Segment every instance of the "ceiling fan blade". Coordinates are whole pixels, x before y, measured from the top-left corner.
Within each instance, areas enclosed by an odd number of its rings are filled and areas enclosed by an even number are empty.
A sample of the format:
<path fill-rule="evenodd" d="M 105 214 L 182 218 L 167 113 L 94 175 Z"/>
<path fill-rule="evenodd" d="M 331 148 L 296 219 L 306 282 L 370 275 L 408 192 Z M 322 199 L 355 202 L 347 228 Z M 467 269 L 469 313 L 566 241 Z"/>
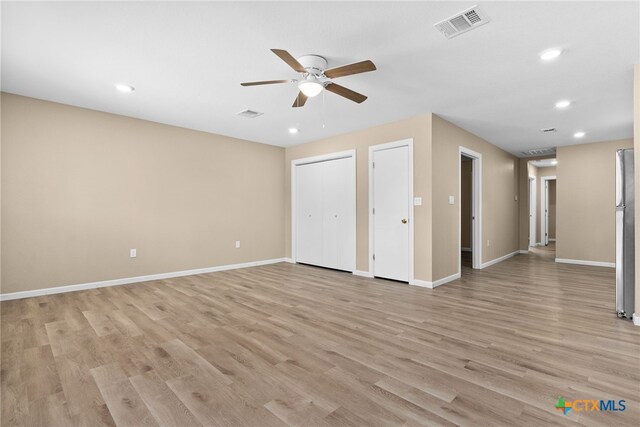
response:
<path fill-rule="evenodd" d="M 330 83 L 324 88 L 327 90 L 341 96 L 353 101 L 357 103 L 361 103 L 365 101 L 368 97 L 363 95 L 345 87 L 334 83 Z"/>
<path fill-rule="evenodd" d="M 247 86 L 266 85 L 273 84 L 288 83 L 292 81 L 290 80 L 270 80 L 269 81 L 265 81 L 245 82 L 240 84 L 243 86 Z"/>
<path fill-rule="evenodd" d="M 274 53 L 290 66 L 293 69 L 298 72 L 303 73 L 307 72 L 303 66 L 290 54 L 286 50 L 276 49 L 270 49 Z"/>
<path fill-rule="evenodd" d="M 335 78 L 372 71 L 376 70 L 376 66 L 373 62 L 369 60 L 365 60 L 360 62 L 342 66 L 329 69 L 324 71 L 324 75 L 329 78 Z"/>
<path fill-rule="evenodd" d="M 301 92 L 299 92 L 292 106 L 294 108 L 300 107 L 304 106 L 305 103 L 307 99 L 308 99 L 306 95 L 305 95 Z"/>

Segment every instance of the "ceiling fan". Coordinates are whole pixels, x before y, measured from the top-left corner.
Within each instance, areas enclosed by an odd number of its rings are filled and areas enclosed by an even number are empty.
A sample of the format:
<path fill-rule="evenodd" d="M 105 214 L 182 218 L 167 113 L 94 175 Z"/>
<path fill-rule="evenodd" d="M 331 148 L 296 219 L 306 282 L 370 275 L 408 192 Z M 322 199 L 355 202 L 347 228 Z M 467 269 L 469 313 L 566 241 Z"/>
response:
<path fill-rule="evenodd" d="M 321 93 L 323 89 L 334 93 L 357 103 L 363 103 L 368 97 L 333 82 L 332 79 L 376 70 L 375 64 L 368 60 L 333 68 L 327 69 L 328 63 L 324 57 L 317 55 L 306 55 L 296 59 L 285 50 L 277 49 L 270 49 L 294 70 L 302 75 L 302 79 L 257 81 L 241 83 L 242 86 L 251 86 L 297 82 L 299 91 L 292 107 L 303 107 L 308 97 L 313 97 Z"/>

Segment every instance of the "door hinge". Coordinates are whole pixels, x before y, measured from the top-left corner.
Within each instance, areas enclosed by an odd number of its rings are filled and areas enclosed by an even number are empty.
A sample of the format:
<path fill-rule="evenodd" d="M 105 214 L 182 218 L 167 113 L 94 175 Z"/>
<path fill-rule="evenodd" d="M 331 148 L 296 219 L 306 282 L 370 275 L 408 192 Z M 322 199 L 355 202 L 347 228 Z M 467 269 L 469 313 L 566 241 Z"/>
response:
<path fill-rule="evenodd" d="M 375 216 L 375 208 L 373 208 L 372 212 Z"/>
<path fill-rule="evenodd" d="M 375 168 L 375 162 L 372 162 L 372 168 Z"/>
<path fill-rule="evenodd" d="M 373 254 L 373 259 L 375 262 L 375 254 Z"/>

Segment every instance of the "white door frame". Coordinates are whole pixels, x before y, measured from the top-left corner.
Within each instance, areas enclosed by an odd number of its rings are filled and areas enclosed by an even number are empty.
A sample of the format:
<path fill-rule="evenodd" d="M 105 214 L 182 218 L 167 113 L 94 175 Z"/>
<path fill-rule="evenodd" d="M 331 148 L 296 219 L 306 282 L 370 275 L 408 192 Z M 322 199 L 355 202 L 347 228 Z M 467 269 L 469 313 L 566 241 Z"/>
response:
<path fill-rule="evenodd" d="M 541 238 L 542 244 L 546 246 L 549 242 L 548 230 L 548 211 L 547 213 L 548 205 L 548 181 L 552 180 L 556 180 L 556 176 L 540 176 L 541 198 L 541 216 L 540 220 L 541 226 Z"/>
<path fill-rule="evenodd" d="M 528 247 L 537 247 L 537 230 L 536 226 L 537 222 L 537 205 L 536 182 L 536 176 L 529 176 L 528 182 L 529 190 L 529 203 L 529 242 Z"/>
<path fill-rule="evenodd" d="M 461 224 L 462 220 L 461 213 L 461 205 L 462 155 L 472 159 L 472 215 L 474 219 L 472 221 L 472 240 L 471 244 L 472 254 L 472 268 L 477 269 L 482 269 L 482 165 L 482 156 L 483 155 L 460 145 L 458 157 L 458 274 L 461 274 L 461 254 L 462 250 L 461 243 Z"/>
<path fill-rule="evenodd" d="M 333 160 L 349 158 L 351 159 L 354 176 L 353 182 L 356 183 L 356 149 L 326 154 L 310 157 L 292 160 L 291 163 L 291 258 L 294 263 L 297 262 L 297 250 L 296 246 L 297 236 L 296 181 L 296 166 Z M 354 235 L 356 235 L 357 227 L 356 223 L 357 219 L 356 204 L 357 192 L 357 188 L 354 189 L 353 211 L 355 215 L 354 226 Z M 357 261 L 357 254 L 356 250 L 357 240 L 356 236 L 353 249 L 354 257 Z M 354 272 L 356 267 L 354 264 Z"/>
<path fill-rule="evenodd" d="M 374 218 L 373 214 L 374 200 L 374 189 L 373 156 L 375 151 L 378 151 L 407 146 L 409 153 L 409 169 L 408 173 L 409 179 L 409 219 L 409 283 L 414 283 L 414 214 L 413 191 L 414 182 L 413 173 L 413 138 L 401 140 L 372 146 L 369 146 L 368 172 L 369 182 L 369 208 L 368 212 L 369 226 L 369 273 L 372 277 L 375 274 L 373 257 L 374 251 Z"/>

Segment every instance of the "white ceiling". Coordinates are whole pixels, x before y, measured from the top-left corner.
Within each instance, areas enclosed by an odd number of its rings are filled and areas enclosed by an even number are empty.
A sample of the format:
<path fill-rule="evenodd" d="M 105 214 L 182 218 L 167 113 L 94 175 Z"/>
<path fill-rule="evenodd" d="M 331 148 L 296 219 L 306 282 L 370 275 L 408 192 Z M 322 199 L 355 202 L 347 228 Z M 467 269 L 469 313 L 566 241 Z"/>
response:
<path fill-rule="evenodd" d="M 2 91 L 282 146 L 289 146 L 426 113 L 431 111 L 515 154 L 527 149 L 632 137 L 632 109 L 633 64 L 640 62 L 640 2 L 480 2 L 493 22 L 447 41 L 432 24 L 477 3 L 473 2 L 332 2 L 236 3 L 125 2 L 15 3 L 2 1 Z M 240 81 L 293 78 L 298 75 L 268 49 L 284 48 L 296 56 L 311 53 L 326 56 L 330 67 L 370 59 L 379 67 L 375 72 L 341 78 L 337 82 L 370 97 L 359 105 L 330 93 L 309 100 L 304 108 L 290 108 L 297 92 L 294 84 L 241 88 Z M 537 55 L 548 47 L 563 47 L 564 53 L 554 62 L 542 63 Z M 116 81 L 136 86 L 136 92 L 125 96 L 113 89 Z M 251 120 L 234 114 L 248 107 L 265 113 Z M 573 106 L 558 112 L 553 104 L 560 99 L 572 99 Z M 559 132 L 545 136 L 538 129 L 555 126 Z M 580 141 L 571 137 L 577 129 L 588 132 Z M 287 132 L 291 126 L 301 129 L 295 136 Z"/>

